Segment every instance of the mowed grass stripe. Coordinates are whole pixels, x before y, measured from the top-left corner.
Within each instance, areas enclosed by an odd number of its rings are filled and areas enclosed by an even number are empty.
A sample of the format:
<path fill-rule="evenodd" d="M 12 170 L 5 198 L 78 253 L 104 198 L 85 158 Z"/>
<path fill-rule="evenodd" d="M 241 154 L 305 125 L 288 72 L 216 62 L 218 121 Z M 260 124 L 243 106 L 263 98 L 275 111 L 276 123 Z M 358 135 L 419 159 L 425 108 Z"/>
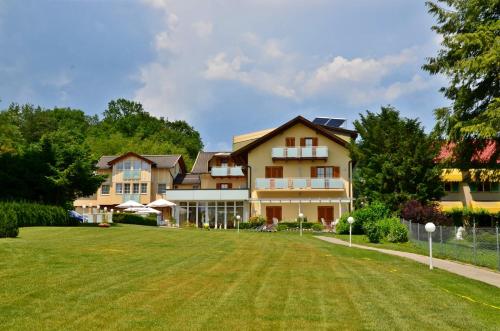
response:
<path fill-rule="evenodd" d="M 301 238 L 295 233 L 264 233 L 224 231 L 168 230 L 138 226 L 116 226 L 109 229 L 87 228 L 23 228 L 19 239 L 0 240 L 0 329 L 75 330 L 103 329 L 120 330 L 158 329 L 181 330 L 220 330 L 337 329 L 366 330 L 391 329 L 470 329 L 495 330 L 500 323 L 499 311 L 484 305 L 500 306 L 500 291 L 496 288 L 438 270 L 431 272 L 422 265 L 410 261 L 373 252 L 337 246 L 322 242 L 307 235 Z M 461 295 L 466 295 L 479 302 L 464 299 Z"/>

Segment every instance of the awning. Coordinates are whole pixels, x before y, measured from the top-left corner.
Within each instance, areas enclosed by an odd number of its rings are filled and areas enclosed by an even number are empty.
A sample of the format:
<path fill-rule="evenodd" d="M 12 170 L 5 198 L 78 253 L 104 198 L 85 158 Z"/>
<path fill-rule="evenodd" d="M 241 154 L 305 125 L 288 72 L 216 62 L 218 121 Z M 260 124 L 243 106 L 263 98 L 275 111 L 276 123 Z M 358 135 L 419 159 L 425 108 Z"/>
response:
<path fill-rule="evenodd" d="M 463 181 L 463 177 L 462 172 L 458 169 L 444 169 L 441 174 L 441 177 L 443 181 L 450 182 L 461 182 Z"/>
<path fill-rule="evenodd" d="M 440 209 L 444 211 L 448 211 L 456 208 L 461 209 L 465 207 L 461 201 L 440 201 L 439 204 Z"/>
<path fill-rule="evenodd" d="M 500 212 L 500 201 L 472 201 L 471 204 L 472 208 L 477 209 L 485 209 L 489 211 L 490 212 L 497 213 L 495 212 Z"/>

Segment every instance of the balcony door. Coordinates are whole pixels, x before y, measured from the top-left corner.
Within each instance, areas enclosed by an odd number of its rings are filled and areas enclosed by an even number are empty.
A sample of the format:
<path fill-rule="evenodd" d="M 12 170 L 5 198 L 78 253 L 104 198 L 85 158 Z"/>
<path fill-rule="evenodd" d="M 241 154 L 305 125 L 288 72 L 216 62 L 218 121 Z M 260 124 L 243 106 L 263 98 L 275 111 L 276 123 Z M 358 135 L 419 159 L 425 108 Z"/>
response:
<path fill-rule="evenodd" d="M 265 171 L 265 177 L 268 178 L 283 178 L 283 167 L 281 166 L 266 166 Z"/>
<path fill-rule="evenodd" d="M 273 223 L 273 219 L 275 218 L 279 221 L 281 221 L 282 217 L 282 207 L 280 206 L 266 206 L 266 218 L 267 224 L 271 224 Z"/>

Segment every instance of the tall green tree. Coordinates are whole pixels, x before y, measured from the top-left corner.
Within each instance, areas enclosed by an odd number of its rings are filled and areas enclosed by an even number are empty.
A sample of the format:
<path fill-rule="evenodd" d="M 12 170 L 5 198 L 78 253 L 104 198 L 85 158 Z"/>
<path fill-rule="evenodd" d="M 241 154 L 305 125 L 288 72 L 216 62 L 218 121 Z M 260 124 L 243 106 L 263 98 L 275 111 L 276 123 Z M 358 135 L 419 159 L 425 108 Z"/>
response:
<path fill-rule="evenodd" d="M 401 118 L 397 110 L 389 106 L 381 108 L 380 114 L 368 112 L 360 115 L 360 120 L 355 121 L 354 125 L 359 134 L 359 139 L 350 145 L 351 157 L 355 163 L 354 178 L 354 186 L 357 203 L 379 201 L 383 202 L 393 210 L 397 210 L 402 203 L 413 199 L 426 202 L 438 199 L 443 195 L 443 188 L 440 178 L 440 170 L 434 159 L 437 152 L 438 146 L 432 138 L 425 133 L 419 121 L 415 119 Z"/>
<path fill-rule="evenodd" d="M 445 96 L 452 101 L 451 107 L 440 108 L 434 111 L 438 122 L 434 131 L 443 135 L 445 139 L 456 144 L 450 162 L 452 166 L 464 169 L 483 167 L 498 167 L 500 148 L 500 0 L 438 0 L 426 2 L 430 14 L 436 17 L 438 23 L 431 28 L 444 38 L 437 56 L 429 58 L 423 68 L 432 74 L 442 74 L 449 78 L 449 85 L 441 89 Z M 487 147 L 492 141 L 496 141 L 496 149 L 488 159 L 479 161 L 476 155 Z"/>

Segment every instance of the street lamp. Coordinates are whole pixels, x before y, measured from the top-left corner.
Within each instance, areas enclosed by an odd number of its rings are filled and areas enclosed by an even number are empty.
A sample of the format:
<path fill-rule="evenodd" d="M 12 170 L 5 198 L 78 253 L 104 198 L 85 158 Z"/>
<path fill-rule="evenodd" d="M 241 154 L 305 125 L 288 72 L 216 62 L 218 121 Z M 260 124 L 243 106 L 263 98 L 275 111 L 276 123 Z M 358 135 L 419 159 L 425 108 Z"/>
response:
<path fill-rule="evenodd" d="M 353 217 L 351 216 L 349 216 L 347 220 L 349 224 L 349 247 L 352 247 L 352 225 L 354 222 L 355 221 Z"/>
<path fill-rule="evenodd" d="M 425 224 L 425 229 L 428 233 L 429 243 L 429 265 L 431 271 L 433 269 L 432 254 L 432 233 L 435 231 L 436 227 L 432 222 L 429 222 Z"/>
<path fill-rule="evenodd" d="M 304 215 L 301 211 L 298 216 L 299 216 L 299 220 L 300 224 L 299 222 L 300 230 L 300 236 L 304 235 L 303 234 L 302 223 L 303 217 L 304 219 Z"/>
<path fill-rule="evenodd" d="M 239 225 L 241 217 L 242 216 L 238 215 L 236 216 L 237 224 L 237 232 L 239 235 Z"/>

